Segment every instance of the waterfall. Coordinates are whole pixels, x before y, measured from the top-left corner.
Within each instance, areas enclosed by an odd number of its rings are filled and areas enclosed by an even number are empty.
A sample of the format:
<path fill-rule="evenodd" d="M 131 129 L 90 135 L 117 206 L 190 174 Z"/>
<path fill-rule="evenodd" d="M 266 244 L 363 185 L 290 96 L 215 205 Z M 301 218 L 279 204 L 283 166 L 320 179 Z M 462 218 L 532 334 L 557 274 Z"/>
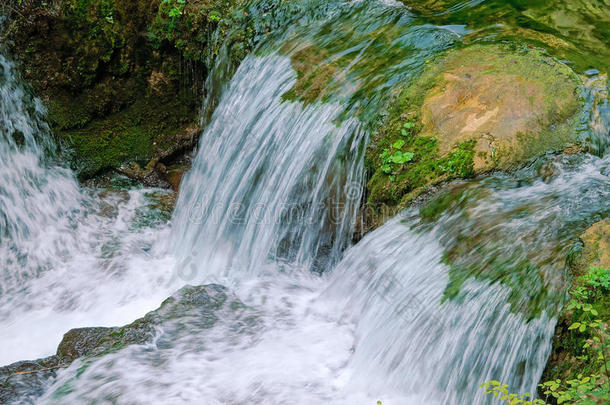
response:
<path fill-rule="evenodd" d="M 354 248 L 347 251 L 343 260 L 333 271 L 328 287 L 322 295 L 328 307 L 344 309 L 356 323 L 356 350 L 350 364 L 359 371 L 352 382 L 354 389 L 362 389 L 419 393 L 422 403 L 457 404 L 490 402 L 477 387 L 477 381 L 499 380 L 509 385 L 513 391 L 534 393 L 550 352 L 558 308 L 553 308 L 554 304 L 561 305 L 566 291 L 566 258 L 571 247 L 578 245 L 578 237 L 595 218 L 607 215 L 610 209 L 606 203 L 610 197 L 609 158 L 586 157 L 547 157 L 545 163 L 555 165 L 557 178 L 545 183 L 531 166 L 511 175 L 499 175 L 467 185 L 465 193 L 469 198 L 454 196 L 453 206 L 431 226 L 423 221 L 416 209 L 408 210 L 367 236 Z M 464 244 L 465 237 L 475 239 L 477 248 L 466 253 L 475 262 L 477 271 L 484 272 L 486 263 L 499 257 L 506 259 L 505 266 L 526 257 L 539 265 L 520 274 L 515 272 L 493 280 L 469 276 L 455 300 L 443 297 L 451 285 L 450 267 L 443 263 L 443 253 L 458 239 Z M 529 319 L 524 309 L 535 305 L 537 298 L 547 304 L 534 319 Z M 505 281 L 517 276 L 525 278 L 514 286 Z M 540 273 L 544 274 L 540 286 L 535 284 Z M 516 290 L 519 299 L 512 298 Z"/>
<path fill-rule="evenodd" d="M 109 187 L 99 190 L 79 185 L 71 172 L 53 160 L 54 143 L 44 120 L 44 108 L 22 88 L 12 64 L 0 56 L 0 328 L 0 346 L 13 349 L 0 353 L 0 364 L 52 354 L 64 332 L 73 327 L 125 325 L 144 315 L 182 286 L 215 282 L 227 286 L 244 304 L 223 308 L 211 328 L 186 327 L 179 321 L 159 327 L 155 341 L 76 361 L 59 372 L 36 403 L 67 404 L 107 401 L 123 404 L 335 404 L 479 404 L 489 402 L 478 385 L 489 379 L 500 380 L 515 391 L 534 392 L 550 352 L 557 313 L 566 298 L 566 256 L 590 221 L 609 215 L 610 156 L 545 156 L 522 170 L 449 185 L 438 198 L 451 201 L 430 220 L 425 206 L 408 208 L 354 245 L 354 231 L 364 195 L 364 152 L 368 142 L 367 117 L 391 95 L 396 83 L 412 79 L 430 56 L 452 45 L 466 29 L 461 26 L 412 25 L 415 17 L 394 2 L 340 2 L 319 10 L 313 19 L 304 18 L 244 60 L 225 86 L 201 138 L 193 166 L 184 179 L 171 222 L 141 225 L 142 211 L 150 212 L 151 195 L 165 191 L 132 187 Z M 285 97 L 300 79 L 291 57 L 316 40 L 330 47 L 343 36 L 349 37 L 349 49 L 336 52 L 350 61 L 339 66 L 328 86 L 345 85 L 345 93 L 310 104 Z M 596 121 L 607 134 L 607 103 Z M 537 170 L 544 165 L 553 175 L 543 180 Z"/>
<path fill-rule="evenodd" d="M 503 380 L 515 390 L 534 392 L 549 354 L 557 309 L 564 297 L 565 264 L 553 262 L 541 267 L 550 293 L 542 296 L 539 313 L 532 317 L 519 305 L 534 302 L 530 284 L 522 284 L 523 300 L 513 298 L 515 286 L 484 278 L 468 277 L 454 298 L 445 298 L 452 284 L 451 268 L 442 259 L 460 237 L 476 238 L 490 250 L 471 254 L 483 266 L 494 256 L 516 251 L 546 264 L 549 253 L 574 243 L 588 219 L 605 213 L 609 187 L 606 158 L 576 156 L 543 158 L 541 162 L 556 169 L 552 180 L 541 180 L 534 165 L 512 174 L 499 174 L 458 187 L 454 203 L 432 223 L 410 208 L 350 248 L 350 237 L 360 196 L 349 185 L 362 183 L 361 153 L 367 137 L 357 119 L 338 120 L 343 110 L 333 103 L 307 106 L 280 100 L 296 79 L 286 56 L 249 56 L 236 72 L 202 136 L 197 158 L 182 187 L 169 238 L 176 264 L 171 286 L 219 282 L 230 286 L 247 307 L 225 311 L 211 330 L 185 330 L 179 326 L 165 325 L 156 343 L 131 347 L 99 358 L 78 362 L 65 370 L 41 402 L 68 403 L 117 395 L 124 403 L 154 402 L 224 404 L 291 403 L 367 404 L 382 400 L 384 404 L 445 404 L 484 403 L 479 384 L 488 379 Z"/>
<path fill-rule="evenodd" d="M 64 236 L 56 232 L 57 226 L 70 227 L 71 214 L 80 207 L 78 187 L 70 171 L 57 166 L 49 167 L 45 165 L 46 157 L 53 149 L 53 141 L 48 127 L 44 120 L 45 111 L 40 101 L 31 97 L 20 84 L 14 66 L 4 56 L 0 55 L 0 255 L 0 267 L 4 270 L 0 276 L 0 296 L 8 293 L 28 279 L 34 277 L 43 270 L 53 252 L 52 245 L 61 245 Z"/>
<path fill-rule="evenodd" d="M 32 96 L 21 83 L 13 63 L 0 53 L 0 321 L 2 332 L 0 336 L 0 365 L 28 358 L 45 356 L 55 351 L 63 335 L 68 329 L 84 326 L 111 325 L 128 322 L 145 313 L 172 292 L 174 288 L 163 278 L 168 259 L 164 253 L 157 255 L 154 248 L 156 241 L 163 238 L 164 229 L 152 230 L 133 229 L 139 210 L 147 205 L 146 194 L 149 190 L 112 191 L 81 188 L 70 170 L 58 164 L 54 156 L 57 147 L 45 119 L 46 112 L 40 100 Z M 158 270 L 157 277 L 138 271 L 143 266 Z"/>
<path fill-rule="evenodd" d="M 337 260 L 344 248 L 349 244 L 362 189 L 363 156 L 365 136 L 358 121 L 350 119 L 339 124 L 335 122 L 341 111 L 341 106 L 309 106 L 304 108 L 295 103 L 283 103 L 281 98 L 294 84 L 296 77 L 287 57 L 272 56 L 264 58 L 248 57 L 241 65 L 207 129 L 203 133 L 199 153 L 183 184 L 176 210 L 173 238 L 175 242 L 177 256 L 191 261 L 180 268 L 181 276 L 194 277 L 194 272 L 233 272 L 240 277 L 260 274 L 268 262 L 280 262 L 290 266 L 322 272 Z"/>

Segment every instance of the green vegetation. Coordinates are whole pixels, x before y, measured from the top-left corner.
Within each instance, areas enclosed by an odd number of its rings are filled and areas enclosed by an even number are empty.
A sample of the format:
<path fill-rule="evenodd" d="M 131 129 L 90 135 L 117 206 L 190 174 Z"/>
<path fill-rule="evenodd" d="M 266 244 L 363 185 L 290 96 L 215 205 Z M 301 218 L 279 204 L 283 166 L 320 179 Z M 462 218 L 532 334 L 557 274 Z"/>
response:
<path fill-rule="evenodd" d="M 570 293 L 570 299 L 566 309 L 566 316 L 570 318 L 568 329 L 570 335 L 564 347 L 573 353 L 573 360 L 558 365 L 564 370 L 552 370 L 551 374 L 562 378 L 554 378 L 539 385 L 540 393 L 546 400 L 537 399 L 532 402 L 530 393 L 521 395 L 509 393 L 507 385 L 503 385 L 496 381 L 489 381 L 483 384 L 487 394 L 492 394 L 508 404 L 544 404 L 551 400 L 555 403 L 583 404 L 592 405 L 610 402 L 610 330 L 608 326 L 610 319 L 610 269 L 591 267 L 589 271 L 578 278 Z M 546 379 L 551 376 L 548 370 L 542 378 Z"/>
<path fill-rule="evenodd" d="M 592 375 L 599 371 L 600 367 L 605 367 L 605 362 L 590 350 L 602 341 L 610 342 L 607 337 L 607 324 L 610 320 L 610 269 L 591 267 L 589 271 L 576 279 L 571 291 L 571 298 L 561 318 L 557 336 L 554 341 L 554 354 L 545 373 L 545 378 L 562 379 L 571 379 L 577 369 L 579 374 Z"/>
<path fill-rule="evenodd" d="M 476 237 L 474 242 L 470 242 L 460 234 L 460 242 L 444 253 L 443 262 L 449 266 L 449 280 L 443 295 L 443 300 L 459 299 L 463 284 L 473 277 L 480 280 L 492 283 L 498 282 L 508 287 L 510 291 L 507 301 L 511 306 L 511 311 L 523 314 L 527 321 L 537 317 L 544 311 L 550 314 L 558 314 L 561 299 L 554 291 L 549 289 L 545 276 L 545 271 L 542 266 L 523 258 L 523 253 L 518 249 L 512 254 L 502 250 L 498 247 L 499 241 L 486 246 L 482 246 L 474 250 L 478 239 Z M 472 255 L 473 251 L 477 251 L 480 255 Z M 470 256 L 476 256 L 478 260 Z"/>
<path fill-rule="evenodd" d="M 426 185 L 454 178 L 471 176 L 473 172 L 474 149 L 475 143 L 470 139 L 455 145 L 455 151 L 443 156 L 440 151 L 437 137 L 432 134 L 422 133 L 423 125 L 421 118 L 421 109 L 426 93 L 436 85 L 440 69 L 436 67 L 430 67 L 414 83 L 401 91 L 390 103 L 388 116 L 371 138 L 365 161 L 365 165 L 371 176 L 366 188 L 370 191 L 368 202 L 371 207 L 389 206 L 399 209 L 419 194 Z M 408 154 L 406 159 L 388 160 L 395 145 L 400 147 L 400 151 Z"/>
<path fill-rule="evenodd" d="M 577 79 L 570 69 L 540 51 L 508 44 L 499 46 L 477 45 L 450 51 L 429 61 L 420 76 L 406 85 L 389 102 L 388 113 L 372 134 L 365 160 L 366 167 L 370 175 L 367 185 L 369 206 L 381 211 L 397 211 L 408 204 L 430 186 L 452 179 L 469 177 L 495 169 L 509 170 L 517 168 L 534 158 L 548 151 L 561 150 L 564 146 L 577 141 L 575 128 L 582 102 L 578 97 Z M 505 97 L 494 97 L 498 93 Z"/>
<path fill-rule="evenodd" d="M 64 0 L 54 8 L 39 0 L 24 1 L 4 33 L 4 39 L 20 64 L 24 76 L 48 107 L 49 120 L 60 140 L 73 150 L 72 165 L 82 179 L 88 178 L 102 171 L 135 162 L 144 165 L 149 161 L 172 155 L 176 150 L 189 146 L 182 142 L 182 138 L 192 138 L 193 128 L 197 126 L 204 79 L 214 62 L 220 46 L 226 42 L 229 48 L 229 57 L 239 63 L 249 49 L 244 29 L 247 22 L 238 0 L 141 0 L 127 1 L 107 0 Z M 236 27 L 229 34 L 228 25 Z"/>

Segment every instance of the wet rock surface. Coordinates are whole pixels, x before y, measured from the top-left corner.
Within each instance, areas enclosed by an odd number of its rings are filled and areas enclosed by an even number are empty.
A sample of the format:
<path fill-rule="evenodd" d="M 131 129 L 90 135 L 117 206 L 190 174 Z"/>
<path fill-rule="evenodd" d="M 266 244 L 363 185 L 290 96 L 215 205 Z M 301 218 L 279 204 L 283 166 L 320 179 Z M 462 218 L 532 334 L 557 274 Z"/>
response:
<path fill-rule="evenodd" d="M 550 151 L 561 152 L 581 142 L 576 129 L 584 103 L 581 97 L 581 84 L 579 78 L 568 66 L 546 54 L 543 50 L 514 44 L 476 45 L 450 51 L 429 62 L 419 77 L 404 87 L 391 103 L 389 115 L 372 136 L 366 157 L 366 165 L 372 175 L 367 185 L 369 205 L 378 209 L 404 207 L 428 188 L 441 182 L 458 178 L 466 178 L 496 170 L 514 170 Z"/>
<path fill-rule="evenodd" d="M 573 72 L 565 65 L 536 51 L 521 51 L 513 52 L 494 45 L 461 50 L 451 53 L 445 61 L 437 84 L 426 96 L 422 108 L 423 131 L 438 137 L 441 154 L 449 153 L 458 143 L 474 140 L 474 172 L 486 171 L 496 167 L 512 167 L 548 150 L 560 149 L 574 139 L 573 125 L 567 125 L 579 110 L 578 93 L 578 80 Z"/>
<path fill-rule="evenodd" d="M 0 29 L 0 41 L 17 61 L 22 75 L 48 108 L 48 119 L 56 135 L 71 151 L 66 157 L 81 180 L 86 180 L 105 171 L 135 164 L 144 166 L 152 160 L 162 161 L 181 151 L 193 148 L 199 135 L 198 118 L 204 83 L 220 44 L 213 34 L 218 29 L 227 30 L 230 18 L 238 6 L 238 1 L 189 1 L 182 12 L 185 17 L 180 22 L 169 16 L 170 2 L 143 0 L 121 2 L 64 0 L 49 2 L 33 0 L 20 2 L 11 11 L 10 22 Z M 159 184 L 169 188 L 169 184 L 161 175 L 159 179 L 149 176 L 142 179 L 144 185 Z M 244 33 L 236 40 L 241 46 L 237 60 L 244 58 L 247 38 Z"/>
<path fill-rule="evenodd" d="M 77 359 L 85 357 L 94 357 L 120 350 L 129 345 L 145 344 L 151 342 L 157 333 L 157 328 L 170 323 L 180 329 L 180 325 L 191 328 L 195 325 L 202 329 L 212 328 L 218 319 L 214 313 L 227 305 L 241 305 L 235 298 L 231 299 L 225 287 L 218 285 L 207 285 L 205 286 L 186 286 L 164 301 L 159 308 L 130 324 L 122 327 L 97 327 L 73 329 L 64 335 L 55 355 L 36 360 L 19 362 L 0 368 L 0 403 L 30 403 L 44 391 L 53 381 L 59 370 L 67 367 Z"/>
<path fill-rule="evenodd" d="M 581 239 L 584 243 L 584 248 L 582 254 L 585 267 L 590 266 L 605 268 L 610 270 L 610 218 L 596 223 L 587 230 L 581 237 Z"/>

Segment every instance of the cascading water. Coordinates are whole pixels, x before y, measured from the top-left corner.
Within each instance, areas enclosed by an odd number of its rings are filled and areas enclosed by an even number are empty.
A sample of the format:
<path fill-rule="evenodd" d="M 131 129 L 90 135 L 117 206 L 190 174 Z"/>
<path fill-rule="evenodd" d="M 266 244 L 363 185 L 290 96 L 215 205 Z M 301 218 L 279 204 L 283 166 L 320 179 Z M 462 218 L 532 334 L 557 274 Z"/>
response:
<path fill-rule="evenodd" d="M 44 267 L 50 252 L 45 249 L 40 249 L 42 236 L 53 243 L 61 244 L 60 235 L 49 233 L 49 228 L 60 222 L 69 227 L 71 213 L 80 207 L 78 188 L 70 171 L 55 167 L 48 169 L 44 166 L 45 152 L 49 152 L 52 146 L 48 127 L 44 121 L 44 108 L 38 100 L 32 99 L 17 81 L 14 66 L 0 55 L 0 96 L 2 101 L 0 105 L 0 177 L 2 181 L 0 185 L 0 265 L 9 271 L 3 271 L 0 286 L 0 295 L 8 294 L 29 278 L 35 277 Z M 27 265 L 35 260 L 38 265 Z M 66 204 L 60 206 L 58 200 Z M 32 255 L 38 256 L 33 260 Z"/>
<path fill-rule="evenodd" d="M 357 121 L 352 119 L 337 126 L 334 122 L 341 110 L 341 106 L 305 107 L 291 103 L 282 103 L 281 96 L 294 85 L 295 77 L 288 58 L 274 56 L 266 58 L 247 58 L 242 64 L 207 130 L 203 135 L 199 154 L 184 183 L 178 204 L 174 232 L 178 257 L 191 258 L 190 267 L 198 263 L 209 268 L 196 272 L 204 274 L 231 267 L 241 278 L 247 273 L 259 273 L 267 262 L 284 262 L 323 272 L 336 259 L 349 242 L 362 187 L 362 171 L 364 136 Z M 347 198 L 350 192 L 355 192 L 356 198 Z"/>
<path fill-rule="evenodd" d="M 162 254 L 157 262 L 152 244 L 163 234 L 164 230 L 134 229 L 139 209 L 147 205 L 145 189 L 124 192 L 81 190 L 71 171 L 55 164 L 49 157 L 54 151 L 55 145 L 44 119 L 45 111 L 40 101 L 30 96 L 20 83 L 13 64 L 0 55 L 0 269 L 0 322 L 2 326 L 0 337 L 0 363 L 6 364 L 26 358 L 44 356 L 54 351 L 67 329 L 87 325 L 124 323 L 142 315 L 171 292 L 162 288 L 168 284 L 158 272 L 159 279 L 135 270 L 144 265 L 155 270 L 155 263 L 162 264 Z M 141 285 L 142 289 L 134 289 L 133 285 Z"/>
<path fill-rule="evenodd" d="M 453 206 L 430 227 L 415 209 L 408 210 L 368 236 L 349 252 L 334 271 L 329 288 L 322 296 L 330 299 L 334 308 L 345 308 L 356 324 L 357 348 L 351 364 L 359 371 L 353 387 L 367 387 L 374 390 L 420 393 L 427 403 L 455 404 L 484 402 L 484 394 L 476 391 L 477 381 L 500 380 L 519 392 L 534 392 L 550 352 L 557 308 L 563 301 L 567 254 L 559 254 L 558 250 L 570 250 L 589 222 L 609 213 L 610 181 L 607 158 L 547 157 L 545 164 L 555 165 L 555 179 L 546 183 L 532 166 L 510 176 L 499 175 L 466 187 L 468 197 L 452 195 Z M 463 242 L 465 237 L 474 239 L 478 247 L 466 253 L 476 264 L 477 277 L 468 275 L 455 299 L 447 299 L 455 270 L 442 263 L 449 246 L 458 238 Z M 512 273 L 485 277 L 485 264 L 499 259 Z M 538 264 L 537 268 L 527 267 L 520 273 L 516 265 L 525 257 Z M 528 320 L 528 311 L 540 304 L 539 299 L 545 304 L 534 319 Z"/>
<path fill-rule="evenodd" d="M 103 356 L 79 360 L 61 372 L 37 403 L 68 403 L 275 404 L 375 404 L 457 404 L 484 403 L 479 384 L 488 379 L 502 380 L 516 391 L 534 392 L 549 353 L 556 313 L 565 296 L 565 264 L 548 257 L 563 257 L 589 222 L 608 214 L 610 162 L 606 157 L 545 157 L 534 165 L 512 174 L 499 174 L 450 189 L 452 204 L 433 214 L 411 208 L 350 247 L 363 184 L 363 155 L 367 139 L 361 119 L 380 101 L 374 97 L 355 104 L 353 96 L 364 88 L 389 92 L 396 80 L 407 80 L 435 52 L 452 45 L 466 28 L 457 26 L 412 25 L 414 16 L 393 4 L 337 3 L 330 14 L 303 20 L 278 41 L 257 56 L 247 56 L 227 86 L 202 136 L 197 157 L 182 186 L 172 222 L 154 227 L 138 226 L 138 212 L 146 207 L 149 190 L 99 191 L 80 189 L 69 172 L 42 158 L 51 145 L 38 103 L 29 112 L 9 63 L 3 60 L 2 113 L 0 212 L 3 227 L 0 264 L 9 271 L 0 284 L 0 322 L 9 333 L 0 337 L 0 347 L 21 348 L 1 355 L 1 363 L 50 354 L 62 335 L 70 327 L 115 325 L 135 320 L 185 284 L 221 283 L 233 290 L 246 307 L 224 308 L 212 328 L 184 328 L 181 323 L 163 325 L 153 343 L 130 346 Z M 354 56 L 336 78 L 350 89 L 339 97 L 310 105 L 285 100 L 298 79 L 289 58 L 314 39 L 332 43 L 347 28 L 353 46 L 339 56 Z M 591 108 L 600 134 L 607 134 L 607 104 Z M 379 49 L 391 49 L 396 61 L 363 66 L 362 60 L 380 55 Z M 456 240 L 475 240 L 478 248 L 465 253 L 456 244 Z M 537 164 L 553 167 L 553 177 L 542 179 L 537 172 Z M 495 269 L 500 256 L 510 274 Z M 32 323 L 40 335 L 29 336 Z M 378 42 L 375 35 L 392 39 Z"/>

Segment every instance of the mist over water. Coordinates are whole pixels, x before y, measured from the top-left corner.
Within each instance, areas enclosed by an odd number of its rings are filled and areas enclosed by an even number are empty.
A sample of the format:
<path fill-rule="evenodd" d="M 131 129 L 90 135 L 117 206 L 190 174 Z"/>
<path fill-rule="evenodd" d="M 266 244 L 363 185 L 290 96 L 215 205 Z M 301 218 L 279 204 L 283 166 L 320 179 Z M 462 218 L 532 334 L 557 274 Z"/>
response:
<path fill-rule="evenodd" d="M 401 26 L 411 27 L 393 43 L 405 56 L 381 74 L 374 69 L 348 77 L 352 91 L 344 97 L 310 105 L 283 100 L 298 78 L 289 58 L 299 46 L 281 50 L 273 43 L 264 55 L 246 57 L 224 90 L 201 139 L 194 165 L 183 181 L 173 217 L 167 222 L 150 205 L 164 191 L 132 187 L 87 188 L 78 184 L 72 173 L 52 160 L 55 147 L 44 118 L 44 107 L 24 90 L 11 63 L 0 55 L 0 330 L 0 364 L 50 355 L 70 327 L 125 325 L 144 315 L 181 287 L 215 282 L 226 286 L 244 306 L 224 306 L 212 328 L 170 322 L 160 327 L 153 343 L 129 346 L 101 357 L 78 360 L 64 370 L 36 403 L 59 404 L 109 402 L 124 404 L 376 404 L 483 404 L 481 383 L 492 378 L 509 384 L 513 391 L 534 392 L 550 352 L 557 312 L 566 297 L 566 263 L 548 256 L 564 257 L 589 223 L 609 214 L 610 162 L 608 155 L 546 156 L 519 171 L 447 186 L 453 202 L 431 222 L 416 208 L 407 209 L 354 245 L 352 240 L 361 204 L 364 179 L 363 155 L 369 138 L 360 114 L 379 100 L 354 105 L 353 93 L 365 86 L 389 90 L 393 83 L 378 81 L 382 75 L 403 70 L 402 80 L 415 72 L 429 55 L 454 43 L 465 30 L 458 27 L 412 26 L 413 15 L 390 1 L 372 5 L 342 5 L 318 25 L 316 33 L 335 39 L 326 29 L 333 19 L 354 21 L 363 9 L 372 12 L 357 28 L 390 32 Z M 608 110 L 602 87 L 588 96 L 592 136 L 599 151 L 607 146 Z M 516 257 L 536 264 L 536 279 L 509 281 L 489 271 L 495 257 Z M 383 45 L 357 35 L 351 51 L 363 56 Z M 446 260 L 447 253 L 466 270 L 475 266 L 478 276 L 454 270 Z M 480 244 L 466 255 L 454 246 L 466 238 Z M 285 35 L 289 38 L 309 35 L 297 27 Z M 540 166 L 551 168 L 552 176 L 540 177 Z"/>

